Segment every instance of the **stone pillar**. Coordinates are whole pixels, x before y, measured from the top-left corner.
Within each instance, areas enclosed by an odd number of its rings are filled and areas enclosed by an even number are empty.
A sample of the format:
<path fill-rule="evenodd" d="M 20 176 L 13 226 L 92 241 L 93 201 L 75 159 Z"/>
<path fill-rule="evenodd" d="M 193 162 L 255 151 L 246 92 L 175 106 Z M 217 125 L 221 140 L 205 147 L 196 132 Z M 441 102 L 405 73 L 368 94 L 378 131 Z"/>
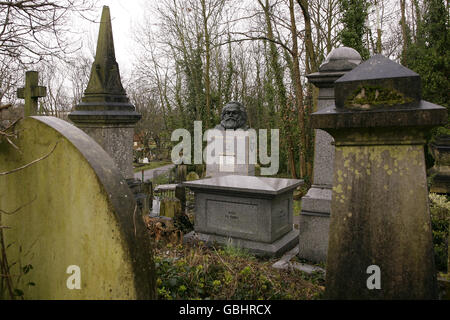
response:
<path fill-rule="evenodd" d="M 326 276 L 326 298 L 332 299 L 437 299 L 436 272 L 434 262 L 424 151 L 425 133 L 432 127 L 444 124 L 447 119 L 447 112 L 445 108 L 421 100 L 420 75 L 380 55 L 376 55 L 335 82 L 336 107 L 330 107 L 312 114 L 313 127 L 325 130 L 335 138 L 334 172 L 329 241 Z"/>
<path fill-rule="evenodd" d="M 300 232 L 299 241 L 299 257 L 314 262 L 325 262 L 327 254 L 329 222 L 331 203 L 333 171 L 334 147 L 334 140 L 328 133 L 322 130 L 316 130 L 313 185 L 302 199 L 302 208 L 299 225 Z M 334 106 L 334 82 L 342 76 L 357 66 L 361 61 L 361 57 L 357 51 L 351 48 L 345 47 L 340 47 L 331 51 L 323 64 L 319 67 L 319 72 L 307 75 L 309 81 L 319 88 L 318 106 L 318 110 L 322 110 L 327 107 Z"/>
<path fill-rule="evenodd" d="M 134 179 L 133 166 L 133 144 L 134 126 L 142 116 L 135 111 L 135 107 L 131 104 L 121 83 L 119 67 L 116 61 L 109 8 L 104 5 L 100 26 L 96 55 L 92 68 L 89 82 L 81 103 L 75 107 L 74 111 L 69 114 L 69 119 L 90 136 L 113 158 L 125 179 Z"/>

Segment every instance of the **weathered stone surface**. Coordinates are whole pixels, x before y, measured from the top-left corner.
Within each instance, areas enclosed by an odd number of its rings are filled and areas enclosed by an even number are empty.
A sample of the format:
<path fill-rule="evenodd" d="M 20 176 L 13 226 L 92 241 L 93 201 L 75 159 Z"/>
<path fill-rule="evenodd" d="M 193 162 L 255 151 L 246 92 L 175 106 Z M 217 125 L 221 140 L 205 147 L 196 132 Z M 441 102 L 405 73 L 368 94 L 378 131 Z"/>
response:
<path fill-rule="evenodd" d="M 129 142 L 133 140 L 134 131 L 133 127 L 116 127 L 106 126 L 86 127 L 84 126 L 80 128 L 97 142 L 115 161 L 125 179 L 129 179 L 134 177 L 134 171 L 132 166 L 133 160 L 132 146 Z"/>
<path fill-rule="evenodd" d="M 313 126 L 327 131 L 334 137 L 336 147 L 328 254 L 327 262 L 326 293 L 328 299 L 433 299 L 437 297 L 436 277 L 434 262 L 423 145 L 426 131 L 433 126 L 444 124 L 447 118 L 446 109 L 421 100 L 417 106 L 394 105 L 386 109 L 361 111 L 329 107 L 312 115 Z M 378 266 L 380 270 L 381 287 L 377 289 L 369 289 L 368 282 L 371 273 L 367 271 L 370 266 Z M 378 77 L 379 71 L 374 69 L 374 74 L 369 73 L 364 75 L 367 80 Z M 394 70 L 398 70 L 390 62 L 385 64 Z M 375 56 L 374 61 L 386 61 Z M 381 66 L 380 70 L 386 70 L 386 66 Z"/>
<path fill-rule="evenodd" d="M 362 60 L 360 55 L 355 49 L 347 47 L 338 47 L 340 48 L 333 49 L 328 55 L 324 61 L 319 68 L 319 71 L 324 73 L 327 72 L 331 72 L 335 71 L 338 72 L 347 71 L 351 70 L 360 64 Z"/>
<path fill-rule="evenodd" d="M 4 142 L 0 143 L 0 173 L 22 166 L 47 154 L 57 144 L 52 154 L 38 163 L 0 179 L 0 209 L 11 212 L 21 206 L 21 210 L 13 215 L 2 215 L 2 224 L 12 229 L 4 229 L 5 243 L 11 244 L 8 250 L 9 262 L 21 260 L 21 266 L 32 265 L 32 269 L 21 277 L 17 288 L 23 291 L 25 299 L 146 299 L 155 297 L 154 290 L 155 280 L 149 240 L 142 219 L 135 211 L 135 202 L 132 194 L 114 162 L 102 148 L 86 134 L 72 125 L 59 119 L 50 117 L 32 117 L 21 121 L 16 128 L 20 135 L 16 142 L 21 152 Z M 81 290 L 69 290 L 66 284 L 71 274 L 66 273 L 67 268 L 73 265 L 79 266 L 81 273 Z M 17 263 L 11 270 L 11 274 L 16 275 L 22 273 Z M 32 281 L 36 286 L 27 286 Z"/>
<path fill-rule="evenodd" d="M 333 194 L 327 266 L 327 297 L 331 299 L 430 299 L 436 297 L 436 283 L 431 236 L 431 228 L 428 204 L 423 145 L 400 145 L 392 146 L 388 143 L 379 145 L 355 146 L 353 139 L 349 139 L 350 145 L 337 144 L 335 157 L 336 171 Z M 368 290 L 367 281 L 370 275 L 366 271 L 370 265 L 378 265 L 381 270 L 381 290 Z"/>
<path fill-rule="evenodd" d="M 189 182 L 184 182 L 183 185 L 192 189 L 197 189 L 215 191 L 227 193 L 258 194 L 271 196 L 279 195 L 285 192 L 293 190 L 302 184 L 302 180 L 271 178 L 247 176 L 228 175 L 230 176 L 219 177 Z"/>
<path fill-rule="evenodd" d="M 300 232 L 299 241 L 299 257 L 314 262 L 325 262 L 327 254 L 328 240 L 329 216 L 331 208 L 331 192 L 333 176 L 334 144 L 334 140 L 327 132 L 320 130 L 316 130 L 315 141 L 313 184 L 306 195 L 302 199 L 302 211 L 300 216 L 299 227 Z M 326 60 L 319 68 L 319 72 L 307 75 L 308 80 L 319 88 L 318 105 L 318 110 L 322 110 L 335 104 L 334 89 L 334 82 L 350 70 L 356 67 L 361 61 L 361 57 L 357 51 L 351 48 L 345 47 L 340 47 L 331 51 Z"/>
<path fill-rule="evenodd" d="M 301 180 L 266 178 L 260 178 L 248 176 L 233 176 L 228 176 L 182 183 L 195 192 L 196 209 L 195 216 L 195 232 L 187 236 L 187 240 L 192 239 L 207 239 L 211 244 L 215 241 L 222 244 L 232 243 L 241 246 L 258 254 L 279 255 L 290 249 L 298 243 L 298 233 L 293 228 L 293 190 L 302 184 Z"/>
<path fill-rule="evenodd" d="M 24 106 L 25 110 L 24 112 L 25 116 L 32 116 L 37 115 L 38 111 L 38 98 L 46 96 L 47 92 L 46 87 L 37 85 L 39 79 L 37 71 L 27 71 L 25 79 L 25 87 L 17 89 L 17 97 L 25 100 Z"/>
<path fill-rule="evenodd" d="M 130 179 L 134 177 L 132 165 L 133 159 L 132 151 L 133 139 L 133 129 L 136 122 L 140 120 L 141 115 L 135 111 L 135 107 L 131 104 L 121 83 L 119 68 L 115 56 L 113 37 L 109 8 L 104 5 L 100 26 L 95 60 L 92 67 L 90 79 L 82 100 L 69 115 L 69 119 L 101 145 L 116 162 L 125 179 Z"/>

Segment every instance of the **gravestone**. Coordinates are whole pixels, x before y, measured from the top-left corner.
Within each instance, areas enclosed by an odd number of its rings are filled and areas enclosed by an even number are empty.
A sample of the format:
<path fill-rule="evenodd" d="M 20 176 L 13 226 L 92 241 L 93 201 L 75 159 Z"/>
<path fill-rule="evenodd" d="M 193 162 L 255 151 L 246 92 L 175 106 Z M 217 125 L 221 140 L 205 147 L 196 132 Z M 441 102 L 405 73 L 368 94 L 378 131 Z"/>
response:
<path fill-rule="evenodd" d="M 431 181 L 430 192 L 442 194 L 446 194 L 450 195 L 450 135 L 440 135 L 431 143 L 430 148 L 435 162 L 434 167 L 430 169 L 429 174 L 431 177 Z"/>
<path fill-rule="evenodd" d="M 202 241 L 208 244 L 218 243 L 225 245 L 229 244 L 246 249 L 256 254 L 272 256 L 278 256 L 296 246 L 298 242 L 298 231 L 293 229 L 293 190 L 302 184 L 302 180 L 281 179 L 231 175 L 183 183 L 183 186 L 187 187 L 195 193 L 195 214 L 194 231 L 184 237 L 186 241 Z"/>
<path fill-rule="evenodd" d="M 7 227 L 3 232 L 12 279 L 16 289 L 22 290 L 26 299 L 155 299 L 155 283 L 151 247 L 142 218 L 136 210 L 136 203 L 130 190 L 113 160 L 96 142 L 81 130 L 62 120 L 51 117 L 30 117 L 19 122 L 15 128 L 19 138 L 13 141 L 19 147 L 20 151 L 4 141 L 0 141 L 0 172 L 6 172 L 21 167 L 26 167 L 0 178 L 0 209 L 13 214 L 1 214 L 1 225 Z M 24 275 L 23 268 L 27 265 L 29 272 Z M 27 165 L 38 159 L 42 159 L 31 165 Z M 77 277 L 80 281 L 77 288 Z"/>
<path fill-rule="evenodd" d="M 134 179 L 133 165 L 133 144 L 134 126 L 141 117 L 130 102 L 122 85 L 118 65 L 116 61 L 109 8 L 104 5 L 100 26 L 95 60 L 92 67 L 90 78 L 81 103 L 76 106 L 74 111 L 69 114 L 69 119 L 96 141 L 116 162 L 125 179 Z"/>
<path fill-rule="evenodd" d="M 17 90 L 17 97 L 25 100 L 25 110 L 24 112 L 25 116 L 30 116 L 37 115 L 38 111 L 38 98 L 46 96 L 46 87 L 38 85 L 38 72 L 34 71 L 27 71 L 25 79 L 25 87 L 21 88 Z"/>
<path fill-rule="evenodd" d="M 334 151 L 334 140 L 326 131 L 320 130 L 316 130 L 315 135 L 315 152 L 314 161 L 313 184 L 306 195 L 302 199 L 302 209 L 299 222 L 299 257 L 316 263 L 321 262 L 326 262 L 328 243 L 329 224 L 331 207 Z M 361 61 L 361 57 L 357 51 L 351 48 L 345 47 L 341 47 L 332 50 L 324 62 L 320 67 L 318 72 L 307 75 L 309 81 L 319 88 L 318 104 L 317 109 L 321 110 L 334 105 L 334 82 L 342 76 L 357 66 Z"/>
<path fill-rule="evenodd" d="M 326 130 L 335 140 L 334 176 L 326 276 L 326 298 L 331 299 L 433 299 L 437 297 L 432 238 L 424 155 L 425 134 L 430 128 L 446 123 L 447 113 L 445 108 L 421 100 L 420 75 L 380 55 L 376 55 L 335 82 L 336 105 L 312 114 L 312 127 Z"/>
<path fill-rule="evenodd" d="M 217 177 L 231 175 L 247 175 L 254 176 L 256 160 L 254 156 L 255 154 L 255 137 L 251 134 L 255 132 L 249 129 L 247 125 L 247 114 L 244 106 L 240 102 L 232 101 L 223 108 L 222 113 L 221 123 L 215 127 L 211 134 L 212 138 L 208 141 L 208 148 L 212 148 L 209 160 L 206 161 L 206 177 Z"/>

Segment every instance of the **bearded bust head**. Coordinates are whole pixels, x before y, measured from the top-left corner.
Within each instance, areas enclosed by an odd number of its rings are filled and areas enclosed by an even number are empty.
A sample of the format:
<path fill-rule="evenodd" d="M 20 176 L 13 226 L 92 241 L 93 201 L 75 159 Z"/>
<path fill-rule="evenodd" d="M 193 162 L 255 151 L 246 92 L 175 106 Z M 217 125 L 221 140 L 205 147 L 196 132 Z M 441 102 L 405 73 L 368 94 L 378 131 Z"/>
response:
<path fill-rule="evenodd" d="M 246 125 L 247 121 L 247 115 L 245 107 L 239 102 L 235 101 L 230 101 L 232 102 L 227 103 L 223 110 L 222 109 L 221 123 L 215 128 L 221 130 L 233 130 L 240 129 L 247 130 L 248 126 Z"/>

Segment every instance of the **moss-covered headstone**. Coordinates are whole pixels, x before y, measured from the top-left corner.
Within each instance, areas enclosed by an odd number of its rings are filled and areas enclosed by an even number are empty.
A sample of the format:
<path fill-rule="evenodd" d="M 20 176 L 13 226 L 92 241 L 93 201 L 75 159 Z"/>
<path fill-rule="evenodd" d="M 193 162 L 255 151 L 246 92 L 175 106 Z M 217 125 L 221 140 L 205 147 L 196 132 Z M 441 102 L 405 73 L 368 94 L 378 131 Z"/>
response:
<path fill-rule="evenodd" d="M 446 122 L 447 112 L 445 108 L 421 100 L 420 89 L 420 77 L 410 70 L 380 55 L 376 55 L 335 82 L 336 105 L 316 112 L 312 117 L 313 126 L 324 130 L 331 134 L 335 140 L 334 176 L 326 279 L 326 294 L 328 299 L 437 299 L 436 272 L 434 264 L 426 172 L 424 154 L 425 134 L 431 127 L 441 125 Z M 366 101 L 354 100 L 362 92 L 362 88 L 367 88 L 364 94 Z M 384 98 L 391 94 L 395 101 L 388 104 Z"/>
<path fill-rule="evenodd" d="M 23 292 L 24 299 L 154 299 L 154 269 L 150 245 L 144 224 L 136 209 L 134 197 L 111 157 L 91 138 L 73 125 L 59 119 L 50 117 L 31 117 L 21 121 L 15 129 L 19 137 L 13 142 L 21 149 L 18 150 L 6 142 L 0 142 L 0 172 L 7 172 L 20 167 L 26 167 L 10 174 L 0 176 L 0 209 L 4 212 L 15 214 L 1 214 L 1 226 L 7 227 L 2 231 L 13 289 Z M 30 166 L 26 165 L 43 158 Z"/>

